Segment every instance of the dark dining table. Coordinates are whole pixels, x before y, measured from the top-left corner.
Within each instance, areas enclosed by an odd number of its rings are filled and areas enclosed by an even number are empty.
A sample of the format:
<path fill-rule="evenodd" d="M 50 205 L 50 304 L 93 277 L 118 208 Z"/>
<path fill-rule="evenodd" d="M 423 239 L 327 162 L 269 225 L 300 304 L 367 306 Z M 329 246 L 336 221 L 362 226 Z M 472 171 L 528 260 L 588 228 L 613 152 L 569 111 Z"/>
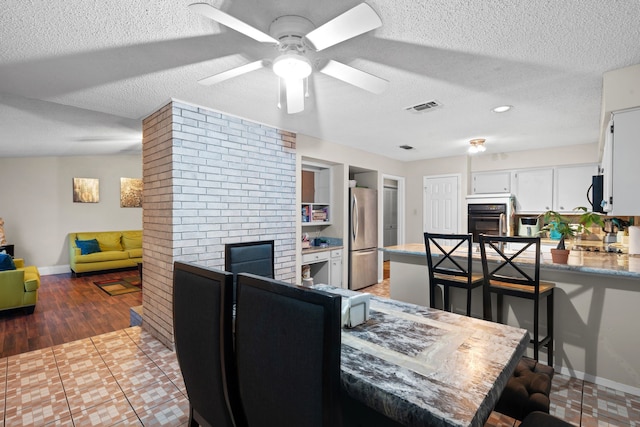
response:
<path fill-rule="evenodd" d="M 399 301 L 372 296 L 370 302 L 370 319 L 355 328 L 343 328 L 341 352 L 341 383 L 344 395 L 396 425 L 413 426 L 483 426 L 498 400 L 503 389 L 525 351 L 530 337 L 526 330 Z M 315 285 L 314 288 L 346 297 L 359 294 L 357 292 L 326 285 Z M 370 421 L 361 425 L 372 425 Z"/>

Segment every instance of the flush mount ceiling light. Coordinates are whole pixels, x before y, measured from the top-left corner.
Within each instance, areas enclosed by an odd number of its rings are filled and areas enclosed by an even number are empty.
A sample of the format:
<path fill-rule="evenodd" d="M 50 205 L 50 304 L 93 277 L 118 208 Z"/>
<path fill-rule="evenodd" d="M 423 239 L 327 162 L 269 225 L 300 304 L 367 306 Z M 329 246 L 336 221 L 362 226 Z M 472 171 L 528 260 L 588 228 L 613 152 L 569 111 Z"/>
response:
<path fill-rule="evenodd" d="M 484 144 L 486 140 L 481 138 L 479 139 L 474 139 L 470 140 L 470 146 L 468 150 L 469 154 L 474 154 L 478 153 L 483 152 L 487 149 L 486 148 Z"/>
<path fill-rule="evenodd" d="M 503 113 L 508 111 L 514 107 L 510 105 L 501 105 L 503 106 L 498 106 L 492 109 L 493 112 L 498 113 Z"/>

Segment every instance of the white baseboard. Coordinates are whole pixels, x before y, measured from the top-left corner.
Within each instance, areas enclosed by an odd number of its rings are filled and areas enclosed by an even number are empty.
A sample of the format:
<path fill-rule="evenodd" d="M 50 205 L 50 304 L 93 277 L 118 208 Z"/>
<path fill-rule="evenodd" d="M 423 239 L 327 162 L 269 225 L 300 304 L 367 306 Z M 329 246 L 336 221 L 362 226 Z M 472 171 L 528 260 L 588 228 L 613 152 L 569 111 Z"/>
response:
<path fill-rule="evenodd" d="M 637 396 L 640 396 L 640 388 L 631 386 L 596 376 L 579 371 L 569 369 L 565 367 L 559 369 L 555 368 L 557 373 L 558 372 L 563 375 L 587 381 L 592 383 L 610 388 Z"/>
<path fill-rule="evenodd" d="M 57 265 L 55 266 L 37 267 L 39 272 L 41 276 L 70 273 L 71 272 L 70 267 L 70 265 Z"/>

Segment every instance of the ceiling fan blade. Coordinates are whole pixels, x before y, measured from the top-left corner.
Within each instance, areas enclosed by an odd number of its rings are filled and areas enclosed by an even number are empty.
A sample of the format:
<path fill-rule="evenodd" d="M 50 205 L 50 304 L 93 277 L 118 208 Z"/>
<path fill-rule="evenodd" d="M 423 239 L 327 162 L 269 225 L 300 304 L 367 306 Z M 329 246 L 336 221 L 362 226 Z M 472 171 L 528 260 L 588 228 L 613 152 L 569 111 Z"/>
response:
<path fill-rule="evenodd" d="M 286 79 L 285 83 L 287 106 L 287 114 L 293 114 L 304 111 L 304 79 Z"/>
<path fill-rule="evenodd" d="M 264 62 L 260 60 L 238 67 L 198 80 L 198 83 L 208 86 L 216 84 L 221 82 L 250 72 L 264 67 Z"/>
<path fill-rule="evenodd" d="M 320 72 L 360 88 L 376 94 L 380 94 L 385 91 L 389 83 L 387 80 L 381 78 L 341 63 L 330 59 L 325 66 L 319 70 Z"/>
<path fill-rule="evenodd" d="M 310 42 L 315 51 L 319 51 L 379 27 L 382 25 L 382 21 L 375 11 L 367 3 L 362 3 L 315 29 L 305 36 L 306 40 Z"/>
<path fill-rule="evenodd" d="M 279 42 L 275 39 L 267 34 L 224 12 L 206 3 L 194 3 L 188 6 L 195 12 L 243 34 L 260 42 L 278 44 Z"/>

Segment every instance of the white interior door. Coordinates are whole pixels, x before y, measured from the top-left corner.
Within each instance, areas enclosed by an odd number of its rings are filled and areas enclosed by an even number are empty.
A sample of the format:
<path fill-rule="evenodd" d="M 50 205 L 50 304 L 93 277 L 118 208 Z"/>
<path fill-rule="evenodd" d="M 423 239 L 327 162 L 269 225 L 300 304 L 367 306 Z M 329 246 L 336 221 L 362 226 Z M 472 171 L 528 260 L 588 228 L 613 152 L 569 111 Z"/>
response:
<path fill-rule="evenodd" d="M 423 220 L 423 232 L 455 234 L 459 232 L 460 216 L 459 198 L 460 179 L 459 175 L 442 176 L 424 177 Z"/>

